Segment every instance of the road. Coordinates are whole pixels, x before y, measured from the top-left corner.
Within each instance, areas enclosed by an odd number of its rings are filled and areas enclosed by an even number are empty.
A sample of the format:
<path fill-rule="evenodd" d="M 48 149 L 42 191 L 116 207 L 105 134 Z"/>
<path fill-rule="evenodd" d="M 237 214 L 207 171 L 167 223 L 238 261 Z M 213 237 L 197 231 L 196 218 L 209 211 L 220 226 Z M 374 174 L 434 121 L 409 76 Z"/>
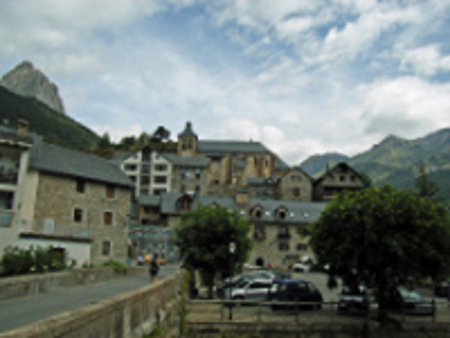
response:
<path fill-rule="evenodd" d="M 149 284 L 149 276 L 147 270 L 143 268 L 142 273 L 137 273 L 133 275 L 94 284 L 73 287 L 61 288 L 41 294 L 5 300 L 0 301 L 0 333 L 27 325 L 40 320 L 104 300 L 111 298 L 120 294 L 141 288 Z M 163 266 L 159 273 L 159 278 L 163 278 L 174 273 L 178 268 L 178 266 Z"/>

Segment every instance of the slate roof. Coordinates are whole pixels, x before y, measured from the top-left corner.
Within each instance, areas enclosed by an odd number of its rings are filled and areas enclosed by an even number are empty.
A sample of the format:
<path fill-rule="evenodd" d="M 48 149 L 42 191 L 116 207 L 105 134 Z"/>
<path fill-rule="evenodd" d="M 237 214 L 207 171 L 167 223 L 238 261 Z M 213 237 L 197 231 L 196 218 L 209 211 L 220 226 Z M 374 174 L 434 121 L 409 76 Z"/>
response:
<path fill-rule="evenodd" d="M 30 168 L 50 173 L 69 176 L 118 185 L 126 187 L 133 188 L 134 186 L 127 176 L 121 171 L 119 167 L 105 159 L 88 154 L 40 142 L 31 149 L 30 164 Z"/>
<path fill-rule="evenodd" d="M 259 206 L 264 210 L 262 217 L 257 220 L 253 219 L 255 221 L 266 223 L 270 223 L 275 222 L 280 223 L 281 221 L 287 223 L 311 223 L 317 221 L 327 205 L 326 203 L 310 202 L 280 201 L 271 199 L 255 198 L 251 198 L 250 203 L 252 207 Z M 278 219 L 275 212 L 280 207 L 283 207 L 287 209 L 287 217 L 283 220 Z"/>
<path fill-rule="evenodd" d="M 250 186 L 276 186 L 278 181 L 272 178 L 248 178 L 247 180 L 247 184 Z"/>
<path fill-rule="evenodd" d="M 139 195 L 138 199 L 139 205 L 158 206 L 160 205 L 161 201 L 161 196 L 157 195 Z"/>
<path fill-rule="evenodd" d="M 260 198 L 255 197 L 249 199 L 249 211 L 258 206 L 263 209 L 262 217 L 257 219 L 251 218 L 248 214 L 247 216 L 252 222 L 265 223 L 305 224 L 317 221 L 327 204 L 326 203 L 310 202 L 283 201 L 271 199 Z M 211 205 L 218 205 L 230 210 L 245 212 L 243 209 L 236 205 L 234 198 L 218 197 L 202 196 L 190 195 L 193 200 L 193 208 L 200 205 L 208 206 Z M 165 193 L 161 195 L 161 214 L 179 214 L 180 212 L 177 208 L 177 202 L 179 198 L 187 194 L 177 193 Z M 280 208 L 285 208 L 287 212 L 285 219 L 281 219 L 276 216 L 276 210 Z"/>
<path fill-rule="evenodd" d="M 174 165 L 176 166 L 189 167 L 197 168 L 201 167 L 206 168 L 208 165 L 210 160 L 207 157 L 203 156 L 181 157 L 174 153 L 163 153 L 162 156 Z"/>
<path fill-rule="evenodd" d="M 197 138 L 198 137 L 196 133 L 193 131 L 191 122 L 187 122 L 184 131 L 179 134 L 179 136 L 193 136 Z"/>

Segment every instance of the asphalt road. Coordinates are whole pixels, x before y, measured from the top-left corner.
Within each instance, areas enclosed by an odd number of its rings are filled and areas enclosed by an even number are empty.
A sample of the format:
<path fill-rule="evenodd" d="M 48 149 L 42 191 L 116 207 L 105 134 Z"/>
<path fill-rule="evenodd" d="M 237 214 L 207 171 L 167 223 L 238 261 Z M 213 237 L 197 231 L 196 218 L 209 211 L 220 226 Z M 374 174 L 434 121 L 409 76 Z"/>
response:
<path fill-rule="evenodd" d="M 0 301 L 0 333 L 13 329 L 28 325 L 34 322 L 88 305 L 117 296 L 117 295 L 141 288 L 149 284 L 149 276 L 147 270 L 143 268 L 142 273 L 140 273 L 99 283 L 74 287 L 61 288 L 41 294 L 5 300 Z M 158 278 L 163 278 L 174 273 L 179 268 L 176 266 L 163 266 L 160 271 Z"/>

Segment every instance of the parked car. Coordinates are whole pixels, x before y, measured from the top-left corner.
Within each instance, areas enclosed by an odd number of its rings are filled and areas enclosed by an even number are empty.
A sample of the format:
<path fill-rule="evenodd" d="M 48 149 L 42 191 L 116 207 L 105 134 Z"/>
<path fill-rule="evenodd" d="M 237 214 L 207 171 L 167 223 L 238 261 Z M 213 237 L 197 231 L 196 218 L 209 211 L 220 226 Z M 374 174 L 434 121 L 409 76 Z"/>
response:
<path fill-rule="evenodd" d="M 449 297 L 449 281 L 439 281 L 434 283 L 434 292 L 435 296 L 440 297 Z"/>
<path fill-rule="evenodd" d="M 294 263 L 292 267 L 295 273 L 296 272 L 306 272 L 310 271 L 311 266 L 305 263 L 299 262 L 295 263 Z"/>
<path fill-rule="evenodd" d="M 322 295 L 312 282 L 298 279 L 286 279 L 284 280 L 275 280 L 270 290 L 268 299 L 272 301 L 283 302 L 313 302 L 316 304 L 305 304 L 304 306 L 285 304 L 272 304 L 272 310 L 286 309 L 303 307 L 320 309 L 322 305 L 323 299 Z"/>
<path fill-rule="evenodd" d="M 369 298 L 366 287 L 362 285 L 352 288 L 346 285 L 344 285 L 341 292 L 339 296 L 338 305 L 338 313 L 360 313 L 364 314 L 368 312 L 369 308 Z"/>
<path fill-rule="evenodd" d="M 290 279 L 291 275 L 288 273 L 280 270 L 272 269 L 268 269 L 266 270 L 260 270 L 248 272 L 243 274 L 252 278 L 269 279 L 273 280 L 286 279 Z"/>
<path fill-rule="evenodd" d="M 219 283 L 216 287 L 216 292 L 218 297 L 221 298 L 230 298 L 231 290 L 253 279 L 255 279 L 250 276 L 244 275 L 240 274 L 242 275 L 233 276 L 235 277 L 225 279 L 223 282 Z"/>
<path fill-rule="evenodd" d="M 434 311 L 433 303 L 424 299 L 417 291 L 403 287 L 399 287 L 391 289 L 389 296 L 388 308 L 391 310 L 398 311 L 402 312 L 406 314 L 415 314 L 432 315 Z"/>
<path fill-rule="evenodd" d="M 269 291 L 272 285 L 272 280 L 264 279 L 256 279 L 254 280 L 250 280 L 242 283 L 238 285 L 233 289 L 231 291 L 231 298 L 235 300 L 243 300 L 260 301 L 267 300 Z"/>

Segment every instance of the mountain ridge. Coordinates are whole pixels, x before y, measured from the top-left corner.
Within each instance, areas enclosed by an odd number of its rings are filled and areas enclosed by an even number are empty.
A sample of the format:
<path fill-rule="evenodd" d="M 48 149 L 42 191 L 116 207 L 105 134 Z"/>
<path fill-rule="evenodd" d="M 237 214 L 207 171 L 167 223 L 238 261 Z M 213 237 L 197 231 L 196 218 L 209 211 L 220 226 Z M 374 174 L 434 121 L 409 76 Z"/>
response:
<path fill-rule="evenodd" d="M 43 72 L 36 68 L 34 66 L 30 61 L 25 60 L 3 76 L 0 81 L 0 85 L 14 93 L 22 96 L 34 98 L 42 102 L 55 111 L 65 114 L 65 110 L 63 102 L 59 94 L 58 86 L 49 80 L 49 79 Z"/>

